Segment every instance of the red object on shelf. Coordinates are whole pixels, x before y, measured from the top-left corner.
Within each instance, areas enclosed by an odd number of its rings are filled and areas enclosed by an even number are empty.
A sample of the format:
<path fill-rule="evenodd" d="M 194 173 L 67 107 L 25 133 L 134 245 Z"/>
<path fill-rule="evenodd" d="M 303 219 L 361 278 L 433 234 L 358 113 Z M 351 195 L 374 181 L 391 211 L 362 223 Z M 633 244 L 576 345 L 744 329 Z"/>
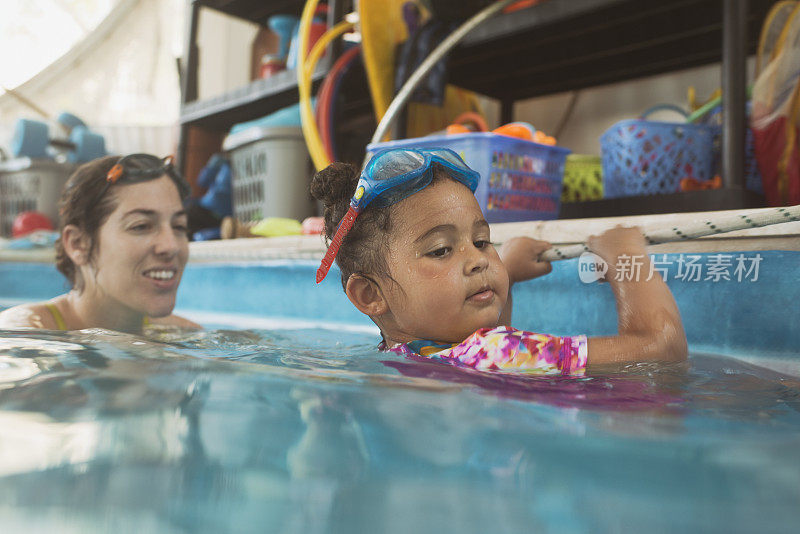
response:
<path fill-rule="evenodd" d="M 800 136 L 800 129 L 793 125 L 787 123 L 786 116 L 781 116 L 764 128 L 754 127 L 752 129 L 756 156 L 762 179 L 764 191 L 769 206 L 777 206 L 794 205 L 800 203 Z M 794 129 L 795 133 L 793 142 L 788 128 Z M 800 100 L 800 88 L 797 96 Z"/>
<path fill-rule="evenodd" d="M 314 45 L 318 40 L 327 30 L 327 25 L 326 21 L 328 10 L 328 6 L 324 4 L 317 5 L 310 29 L 307 49 L 307 57 Z M 324 52 L 322 56 L 323 57 L 327 54 Z"/>
<path fill-rule="evenodd" d="M 18 214 L 13 223 L 12 228 L 12 237 L 17 238 L 21 237 L 38 230 L 55 230 L 52 221 L 43 213 L 35 211 L 27 211 Z"/>
<path fill-rule="evenodd" d="M 324 229 L 324 219 L 321 217 L 309 217 L 304 219 L 301 225 L 302 227 L 302 233 L 306 235 L 312 235 L 319 234 L 323 233 Z"/>
<path fill-rule="evenodd" d="M 278 56 L 267 54 L 262 57 L 260 69 L 260 78 L 267 78 L 280 71 L 285 69 L 285 64 Z"/>

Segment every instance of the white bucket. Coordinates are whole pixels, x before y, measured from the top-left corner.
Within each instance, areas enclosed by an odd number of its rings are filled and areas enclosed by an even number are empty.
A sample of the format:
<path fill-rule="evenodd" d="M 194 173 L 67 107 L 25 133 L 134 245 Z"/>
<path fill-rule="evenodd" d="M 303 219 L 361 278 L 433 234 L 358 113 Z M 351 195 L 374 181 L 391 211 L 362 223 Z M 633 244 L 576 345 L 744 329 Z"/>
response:
<path fill-rule="evenodd" d="M 244 222 L 258 220 L 268 217 L 285 217 L 301 220 L 314 214 L 314 205 L 308 191 L 313 169 L 300 127 L 267 127 L 255 126 L 227 136 L 223 144 L 223 149 L 229 152 L 232 168 L 233 207 L 235 217 Z"/>

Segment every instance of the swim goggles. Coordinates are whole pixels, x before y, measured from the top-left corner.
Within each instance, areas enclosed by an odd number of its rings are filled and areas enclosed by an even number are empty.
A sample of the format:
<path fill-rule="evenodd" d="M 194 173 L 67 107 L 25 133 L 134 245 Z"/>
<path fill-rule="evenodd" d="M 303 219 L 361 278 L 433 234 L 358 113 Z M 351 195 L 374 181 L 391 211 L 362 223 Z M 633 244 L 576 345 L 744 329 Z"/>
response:
<path fill-rule="evenodd" d="M 190 191 L 190 186 L 175 168 L 172 162 L 172 157 L 159 158 L 150 154 L 136 153 L 121 158 L 108 172 L 106 176 L 106 184 L 98 197 L 98 201 L 103 196 L 112 184 L 123 183 L 135 183 L 152 180 L 164 175 L 169 176 L 175 184 L 182 199 L 188 198 Z"/>
<path fill-rule="evenodd" d="M 480 181 L 480 174 L 470 168 L 466 164 L 454 151 L 444 148 L 418 149 L 391 148 L 379 151 L 371 158 L 362 172 L 348 210 L 340 223 L 316 274 L 316 280 L 319 284 L 326 276 L 338 252 L 345 237 L 352 227 L 358 215 L 371 203 L 380 208 L 385 208 L 423 189 L 431 183 L 434 173 L 430 172 L 434 164 L 443 167 L 453 179 L 465 185 L 474 193 Z"/>

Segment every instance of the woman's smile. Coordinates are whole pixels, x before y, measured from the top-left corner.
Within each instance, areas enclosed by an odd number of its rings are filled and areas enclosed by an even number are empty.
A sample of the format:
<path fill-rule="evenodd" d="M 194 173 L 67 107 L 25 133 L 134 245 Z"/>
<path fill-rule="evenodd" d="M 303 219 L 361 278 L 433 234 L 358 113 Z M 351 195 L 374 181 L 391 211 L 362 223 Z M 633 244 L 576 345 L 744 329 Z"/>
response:
<path fill-rule="evenodd" d="M 163 290 L 177 290 L 178 284 L 180 280 L 179 269 L 173 265 L 168 267 L 159 267 L 151 268 L 143 272 L 143 276 L 158 289 Z"/>

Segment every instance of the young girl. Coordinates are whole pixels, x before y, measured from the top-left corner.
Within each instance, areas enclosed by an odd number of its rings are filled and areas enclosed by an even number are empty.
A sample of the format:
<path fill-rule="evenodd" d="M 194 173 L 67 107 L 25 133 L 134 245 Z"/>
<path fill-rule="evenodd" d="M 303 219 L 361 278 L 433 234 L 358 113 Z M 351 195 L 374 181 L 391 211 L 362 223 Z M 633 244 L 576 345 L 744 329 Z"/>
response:
<path fill-rule="evenodd" d="M 25 304 L 0 312 L 0 328 L 28 327 L 65 330 L 74 330 L 97 327 L 140 334 L 146 322 L 198 328 L 195 323 L 172 314 L 177 290 L 188 256 L 187 218 L 182 202 L 189 194 L 189 186 L 168 161 L 148 154 L 134 154 L 125 157 L 109 156 L 81 165 L 69 179 L 60 198 L 60 237 L 56 244 L 56 266 L 72 286 L 70 291 L 46 302 Z"/>
<path fill-rule="evenodd" d="M 609 265 L 606 277 L 615 293 L 618 313 L 618 336 L 590 338 L 584 336 L 560 337 L 516 330 L 509 326 L 511 313 L 510 284 L 547 273 L 550 265 L 536 260 L 548 244 L 521 237 L 507 242 L 499 255 L 490 241 L 490 230 L 474 195 L 480 177 L 449 149 L 389 149 L 376 153 L 360 176 L 354 167 L 336 162 L 316 175 L 311 186 L 312 195 L 325 204 L 325 232 L 331 244 L 316 277 L 319 283 L 335 258 L 341 271 L 343 287 L 350 301 L 377 324 L 383 336 L 382 348 L 407 355 L 420 355 L 448 363 L 483 370 L 507 370 L 533 373 L 582 375 L 588 365 L 649 360 L 685 360 L 687 345 L 678 309 L 668 287 L 658 275 L 648 280 L 616 280 L 615 266 L 619 256 L 642 256 L 644 273 L 649 267 L 644 238 L 639 230 L 618 227 L 590 239 L 587 245 Z"/>

